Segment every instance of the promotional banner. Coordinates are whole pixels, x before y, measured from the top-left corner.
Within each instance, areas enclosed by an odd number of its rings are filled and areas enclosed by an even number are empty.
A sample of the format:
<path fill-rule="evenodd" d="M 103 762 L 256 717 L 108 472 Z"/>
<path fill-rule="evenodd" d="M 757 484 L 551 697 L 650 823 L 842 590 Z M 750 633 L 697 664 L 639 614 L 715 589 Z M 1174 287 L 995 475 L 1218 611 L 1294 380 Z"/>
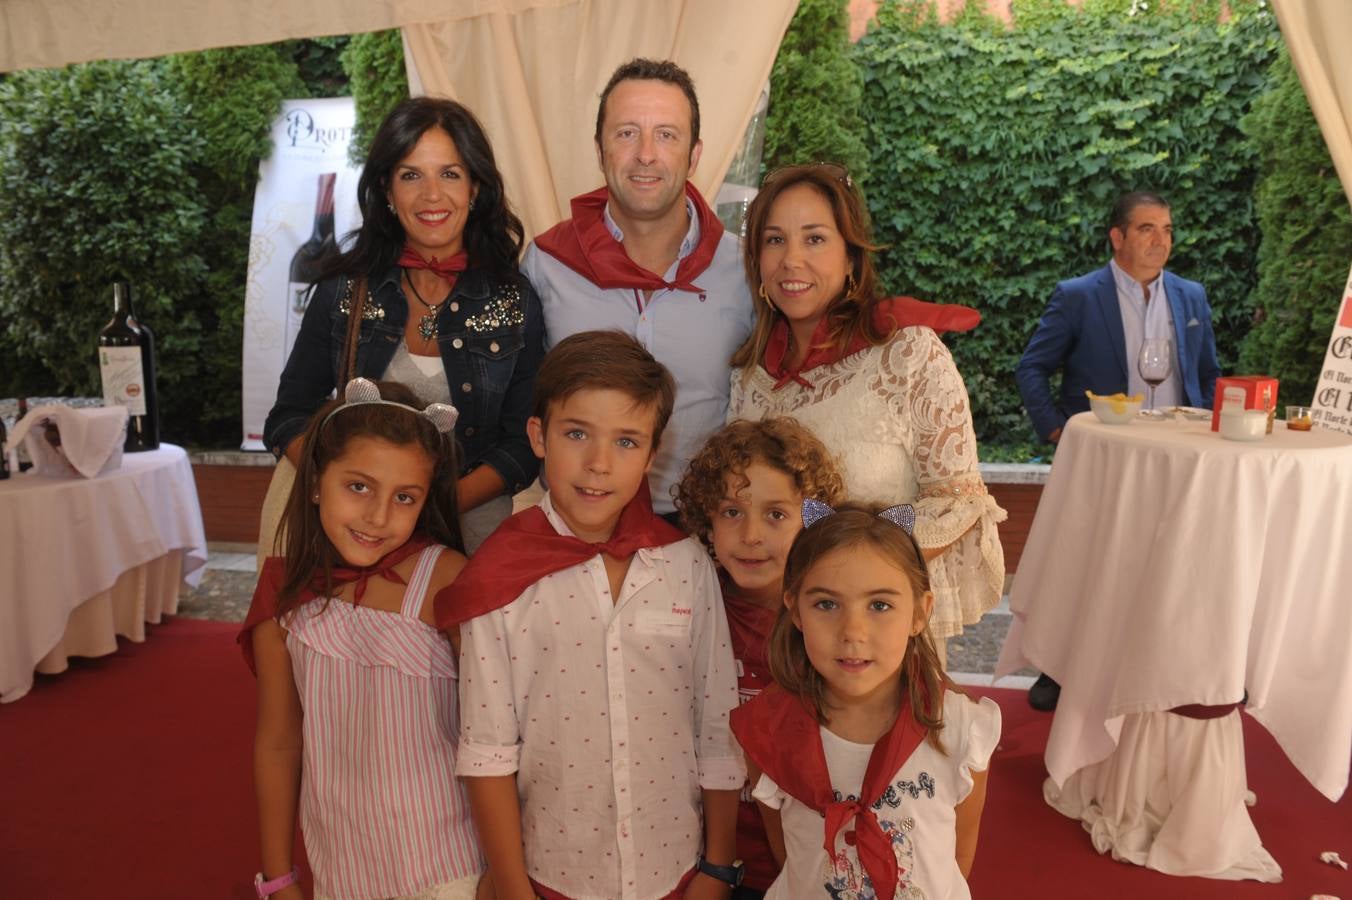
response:
<path fill-rule="evenodd" d="M 242 404 L 243 450 L 264 450 L 263 425 L 276 397 L 279 378 L 299 328 L 318 261 L 334 250 L 337 242 L 361 221 L 356 201 L 356 186 L 360 170 L 349 165 L 348 150 L 356 115 L 352 98 L 284 100 L 281 114 L 272 127 L 273 154 L 261 163 L 252 220 L 243 328 Z"/>
<path fill-rule="evenodd" d="M 1351 270 L 1343 294 L 1339 312 L 1335 320 L 1320 378 L 1316 386 L 1312 405 L 1314 422 L 1320 426 L 1352 434 L 1352 272 Z"/>

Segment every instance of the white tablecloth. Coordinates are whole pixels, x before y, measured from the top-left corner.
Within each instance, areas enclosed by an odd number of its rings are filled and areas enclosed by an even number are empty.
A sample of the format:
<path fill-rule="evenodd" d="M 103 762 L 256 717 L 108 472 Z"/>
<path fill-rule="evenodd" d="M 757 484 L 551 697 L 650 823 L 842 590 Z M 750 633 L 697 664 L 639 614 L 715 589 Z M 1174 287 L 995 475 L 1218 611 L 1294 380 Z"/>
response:
<path fill-rule="evenodd" d="M 1085 412 L 1067 423 L 1012 587 L 1010 605 L 1014 618 L 997 667 L 997 678 L 1028 664 L 1058 680 L 1063 688 L 1046 749 L 1047 770 L 1057 784 L 1114 752 L 1126 714 L 1161 711 L 1178 705 L 1235 703 L 1249 690 L 1247 712 L 1269 730 L 1298 769 L 1324 796 L 1336 801 L 1346 789 L 1352 755 L 1352 437 L 1331 431 L 1290 432 L 1278 421 L 1272 435 L 1257 443 L 1226 442 L 1205 423 L 1137 421 L 1125 426 L 1107 426 Z"/>
<path fill-rule="evenodd" d="M 95 478 L 49 478 L 28 473 L 0 482 L 0 702 L 16 701 L 32 687 L 34 669 L 61 671 L 67 655 L 96 655 L 116 649 L 115 634 L 141 641 L 145 622 L 158 622 L 162 613 L 175 612 L 179 582 L 197 585 L 208 554 L 191 465 L 183 448 L 164 443 L 158 450 L 125 455 L 120 469 Z"/>

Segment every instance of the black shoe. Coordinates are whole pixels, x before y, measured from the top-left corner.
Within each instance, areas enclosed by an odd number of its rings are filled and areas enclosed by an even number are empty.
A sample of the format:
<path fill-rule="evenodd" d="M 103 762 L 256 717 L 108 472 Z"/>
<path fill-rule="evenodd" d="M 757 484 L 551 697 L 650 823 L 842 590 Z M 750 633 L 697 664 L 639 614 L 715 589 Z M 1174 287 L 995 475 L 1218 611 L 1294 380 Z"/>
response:
<path fill-rule="evenodd" d="M 1028 689 L 1028 704 L 1034 709 L 1039 711 L 1048 712 L 1055 710 L 1058 702 L 1061 689 L 1060 685 L 1046 674 L 1040 674 L 1035 683 Z"/>

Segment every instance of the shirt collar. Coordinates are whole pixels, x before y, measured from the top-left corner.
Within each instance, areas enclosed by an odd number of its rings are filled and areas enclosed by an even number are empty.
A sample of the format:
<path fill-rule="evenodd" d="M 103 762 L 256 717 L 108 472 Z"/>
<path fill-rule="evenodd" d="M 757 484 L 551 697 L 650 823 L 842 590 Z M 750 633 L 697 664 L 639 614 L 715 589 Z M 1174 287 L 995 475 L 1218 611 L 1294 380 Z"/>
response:
<path fill-rule="evenodd" d="M 550 524 L 559 535 L 571 537 L 577 537 L 562 517 L 555 509 L 552 503 L 552 492 L 547 490 L 538 504 L 545 515 Z M 636 552 L 636 558 L 642 561 L 646 565 L 654 558 L 662 558 L 663 547 L 652 547 L 650 548 L 639 548 Z"/>
<path fill-rule="evenodd" d="M 685 204 L 689 225 L 685 236 L 679 248 L 677 256 L 678 261 L 690 255 L 699 244 L 701 233 L 697 211 L 692 200 L 686 195 Z M 603 221 L 608 231 L 617 243 L 623 243 L 624 235 L 622 230 L 611 214 L 609 201 L 603 211 Z"/>
<path fill-rule="evenodd" d="M 539 504 L 547 519 L 556 532 L 562 536 L 577 537 L 554 507 L 552 503 L 552 495 L 551 491 L 546 491 Z"/>
<path fill-rule="evenodd" d="M 1143 286 L 1116 263 L 1115 259 L 1110 259 L 1109 264 L 1118 292 L 1137 300 L 1143 300 L 1144 296 Z M 1146 286 L 1150 288 L 1150 295 L 1152 299 L 1161 296 L 1162 277 L 1164 273 L 1162 269 L 1160 274 Z"/>

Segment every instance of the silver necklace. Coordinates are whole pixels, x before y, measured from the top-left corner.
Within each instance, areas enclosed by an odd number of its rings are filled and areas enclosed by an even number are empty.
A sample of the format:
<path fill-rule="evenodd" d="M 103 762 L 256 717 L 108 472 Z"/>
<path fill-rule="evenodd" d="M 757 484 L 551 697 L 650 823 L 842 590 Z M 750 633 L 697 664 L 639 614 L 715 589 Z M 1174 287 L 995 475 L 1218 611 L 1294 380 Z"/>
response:
<path fill-rule="evenodd" d="M 435 339 L 438 334 L 437 316 L 449 297 L 434 305 L 429 303 L 421 297 L 407 269 L 404 272 L 405 278 L 414 296 L 428 311 L 419 318 L 418 331 L 426 343 Z"/>

